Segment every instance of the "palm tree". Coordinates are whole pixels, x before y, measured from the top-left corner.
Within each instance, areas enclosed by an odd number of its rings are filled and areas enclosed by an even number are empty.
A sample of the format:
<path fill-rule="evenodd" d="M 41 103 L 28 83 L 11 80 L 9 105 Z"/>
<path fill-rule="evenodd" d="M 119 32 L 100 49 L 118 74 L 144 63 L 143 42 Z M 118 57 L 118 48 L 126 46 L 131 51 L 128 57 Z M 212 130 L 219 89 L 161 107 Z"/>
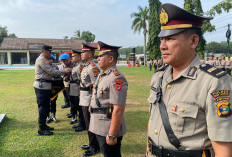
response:
<path fill-rule="evenodd" d="M 131 14 L 131 18 L 135 18 L 134 19 L 132 23 L 131 29 L 134 30 L 134 33 L 138 32 L 139 34 L 142 29 L 143 29 L 144 39 L 144 66 L 146 62 L 146 40 L 147 28 L 148 14 L 149 10 L 146 5 L 145 8 L 143 8 L 140 6 L 138 6 L 138 12 L 133 13 Z"/>

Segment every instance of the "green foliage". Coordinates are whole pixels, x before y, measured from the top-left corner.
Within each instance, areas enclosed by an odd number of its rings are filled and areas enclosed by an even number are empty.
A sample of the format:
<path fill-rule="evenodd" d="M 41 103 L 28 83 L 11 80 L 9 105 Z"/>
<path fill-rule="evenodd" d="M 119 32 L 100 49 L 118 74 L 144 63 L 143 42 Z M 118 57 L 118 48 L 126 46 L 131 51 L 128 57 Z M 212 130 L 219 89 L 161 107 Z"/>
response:
<path fill-rule="evenodd" d="M 94 42 L 95 38 L 95 35 L 89 31 L 85 31 L 81 32 L 80 30 L 76 30 L 74 33 L 74 36 L 70 38 L 73 39 L 82 39 L 86 41 L 87 42 Z"/>
<path fill-rule="evenodd" d="M 191 0 L 184 0 L 184 9 L 189 12 L 191 13 L 195 13 L 194 12 L 193 9 L 194 11 L 193 1 Z"/>
<path fill-rule="evenodd" d="M 221 14 L 223 10 L 224 11 L 228 13 L 230 10 L 231 8 L 232 10 L 232 0 L 223 0 L 223 1 L 212 7 L 213 8 L 209 10 L 206 14 L 211 16 L 215 16 L 216 12 L 218 14 Z"/>
<path fill-rule="evenodd" d="M 2 42 L 4 37 L 17 38 L 17 37 L 14 33 L 10 34 L 8 34 L 8 31 L 6 26 L 4 26 L 4 27 L 0 25 L 0 45 Z"/>
<path fill-rule="evenodd" d="M 123 48 L 119 49 L 119 54 L 126 55 L 127 58 L 130 57 L 130 53 L 132 53 L 132 48 L 131 47 L 129 48 Z M 144 47 L 142 46 L 138 46 L 136 47 L 135 48 L 135 54 L 142 54 L 143 52 Z"/>
<path fill-rule="evenodd" d="M 162 3 L 158 0 L 149 0 L 149 17 L 148 24 L 149 22 L 148 39 L 147 48 L 149 53 L 148 54 L 148 58 L 153 59 L 158 57 L 159 55 L 160 57 L 160 40 L 158 36 L 158 35 L 160 31 L 160 27 L 159 16 L 158 11 L 161 4 Z"/>
<path fill-rule="evenodd" d="M 219 42 L 221 43 L 215 42 L 209 42 L 206 46 L 206 52 L 211 53 L 211 52 L 216 53 L 226 53 L 227 51 L 227 42 Z M 230 51 L 232 51 L 232 42 L 230 42 Z"/>

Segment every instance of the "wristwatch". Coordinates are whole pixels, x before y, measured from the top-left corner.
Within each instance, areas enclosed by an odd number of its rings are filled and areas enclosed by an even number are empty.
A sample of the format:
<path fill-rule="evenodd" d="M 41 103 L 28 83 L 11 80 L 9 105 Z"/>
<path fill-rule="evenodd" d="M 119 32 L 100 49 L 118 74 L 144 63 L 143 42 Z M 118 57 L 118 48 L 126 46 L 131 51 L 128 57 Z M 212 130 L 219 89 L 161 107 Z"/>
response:
<path fill-rule="evenodd" d="M 111 141 L 112 141 L 117 137 L 110 135 L 108 135 L 108 136 Z"/>

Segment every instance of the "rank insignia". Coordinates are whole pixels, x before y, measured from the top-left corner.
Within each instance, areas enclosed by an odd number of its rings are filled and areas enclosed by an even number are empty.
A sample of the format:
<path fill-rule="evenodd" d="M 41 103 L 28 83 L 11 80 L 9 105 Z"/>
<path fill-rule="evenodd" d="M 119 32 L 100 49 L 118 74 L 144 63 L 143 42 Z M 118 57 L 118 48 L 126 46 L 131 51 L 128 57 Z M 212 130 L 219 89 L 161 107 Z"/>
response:
<path fill-rule="evenodd" d="M 231 116 L 231 112 L 230 103 L 228 102 L 222 102 L 217 104 L 218 109 L 217 113 L 219 117 L 224 118 L 230 117 Z"/>
<path fill-rule="evenodd" d="M 93 75 L 95 77 L 99 76 L 98 75 L 98 69 L 92 69 Z"/>
<path fill-rule="evenodd" d="M 93 62 L 89 63 L 94 67 L 97 65 Z"/>
<path fill-rule="evenodd" d="M 177 109 L 177 105 L 175 104 L 173 105 L 172 106 L 171 110 L 174 111 L 178 110 Z"/>
<path fill-rule="evenodd" d="M 115 76 L 119 76 L 120 74 L 119 70 L 118 69 L 114 69 L 113 72 L 115 75 Z"/>
<path fill-rule="evenodd" d="M 80 68 L 79 66 L 79 68 L 80 73 L 83 69 L 82 65 Z"/>
<path fill-rule="evenodd" d="M 194 66 L 190 68 L 187 74 L 187 76 L 193 77 L 197 70 L 198 69 Z"/>
<path fill-rule="evenodd" d="M 123 80 L 121 79 L 116 79 L 115 81 L 116 85 L 115 86 L 115 90 L 120 91 L 122 88 Z"/>

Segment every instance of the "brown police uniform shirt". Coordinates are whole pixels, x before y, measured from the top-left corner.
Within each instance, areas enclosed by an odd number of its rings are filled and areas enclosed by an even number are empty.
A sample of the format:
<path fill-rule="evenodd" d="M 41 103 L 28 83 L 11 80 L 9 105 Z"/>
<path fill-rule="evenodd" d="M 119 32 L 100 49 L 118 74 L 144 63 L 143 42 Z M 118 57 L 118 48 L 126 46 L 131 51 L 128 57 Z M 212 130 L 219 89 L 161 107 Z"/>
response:
<path fill-rule="evenodd" d="M 128 85 L 127 81 L 123 74 L 116 68 L 116 64 L 109 69 L 109 70 L 104 73 L 103 71 L 100 72 L 98 80 L 99 80 L 97 91 L 97 96 L 102 108 L 109 108 L 113 107 L 114 103 L 116 105 L 120 105 L 124 106 L 126 101 Z M 90 131 L 98 135 L 102 136 L 106 136 L 109 132 L 110 127 L 111 123 L 111 119 L 108 118 L 106 114 L 103 114 L 91 113 L 90 123 L 89 130 Z M 123 118 L 121 126 L 118 132 L 117 137 L 122 136 L 126 133 L 126 127 L 125 123 L 124 118 Z M 94 108 L 99 108 L 96 103 L 95 98 L 95 91 L 93 91 L 93 96 L 91 100 L 91 107 Z"/>
<path fill-rule="evenodd" d="M 232 68 L 232 64 L 230 60 L 226 60 L 226 69 L 231 69 Z"/>
<path fill-rule="evenodd" d="M 209 60 L 209 63 L 207 63 L 213 66 L 215 66 L 215 60 Z"/>
<path fill-rule="evenodd" d="M 218 68 L 223 69 L 221 68 L 225 68 L 226 62 L 225 60 L 221 60 Z"/>
<path fill-rule="evenodd" d="M 61 65 L 59 67 L 60 70 L 63 70 L 68 68 L 72 69 L 74 65 L 72 61 L 69 61 L 72 63 L 68 66 L 64 65 L 66 64 L 61 63 Z M 69 77 L 66 75 L 64 76 L 63 77 L 63 82 L 65 87 L 68 88 L 70 85 Z"/>
<path fill-rule="evenodd" d="M 83 68 L 83 64 L 82 61 L 77 62 L 79 63 L 75 63 L 71 72 L 70 79 L 70 91 L 69 95 L 72 96 L 79 96 L 80 94 L 80 84 L 79 84 L 80 82 L 81 72 Z"/>
<path fill-rule="evenodd" d="M 52 78 L 56 76 L 60 76 L 65 74 L 63 70 L 54 70 L 52 66 L 49 64 L 49 60 L 45 58 L 41 53 L 40 56 L 36 59 L 35 66 L 35 79 L 41 79 L 48 80 L 52 80 Z M 51 90 L 52 88 L 52 83 L 44 82 L 35 81 L 33 85 L 35 88 L 40 89 L 47 90 Z"/>
<path fill-rule="evenodd" d="M 95 82 L 95 80 L 96 80 L 99 73 L 99 69 L 97 65 L 92 61 L 94 60 L 92 60 L 89 62 L 84 64 L 84 66 L 81 73 L 81 82 L 80 86 L 83 87 L 88 87 L 92 86 Z M 81 89 L 80 94 L 80 106 L 90 106 L 91 97 L 92 95 L 92 91 L 82 91 Z"/>
<path fill-rule="evenodd" d="M 158 104 L 156 101 L 156 90 L 159 83 L 159 78 L 163 75 L 162 91 L 164 104 L 165 103 L 171 126 L 175 134 L 186 150 L 192 150 L 211 149 L 212 147 L 210 140 L 228 142 L 232 142 L 231 129 L 232 131 L 231 105 L 232 101 L 231 98 L 232 80 L 229 75 L 225 75 L 219 78 L 217 78 L 199 69 L 199 65 L 202 64 L 197 55 L 192 62 L 178 77 L 173 80 L 172 77 L 172 67 L 170 66 L 164 71 L 160 71 L 155 73 L 152 78 L 151 83 L 152 90 L 150 91 L 150 95 L 148 99 L 150 106 L 149 135 L 156 144 L 164 146 L 165 148 L 174 149 L 176 148 L 169 142 L 165 131 L 163 125 L 159 110 Z"/>
<path fill-rule="evenodd" d="M 220 62 L 219 60 L 215 60 L 215 67 L 218 68 L 219 68 Z"/>

